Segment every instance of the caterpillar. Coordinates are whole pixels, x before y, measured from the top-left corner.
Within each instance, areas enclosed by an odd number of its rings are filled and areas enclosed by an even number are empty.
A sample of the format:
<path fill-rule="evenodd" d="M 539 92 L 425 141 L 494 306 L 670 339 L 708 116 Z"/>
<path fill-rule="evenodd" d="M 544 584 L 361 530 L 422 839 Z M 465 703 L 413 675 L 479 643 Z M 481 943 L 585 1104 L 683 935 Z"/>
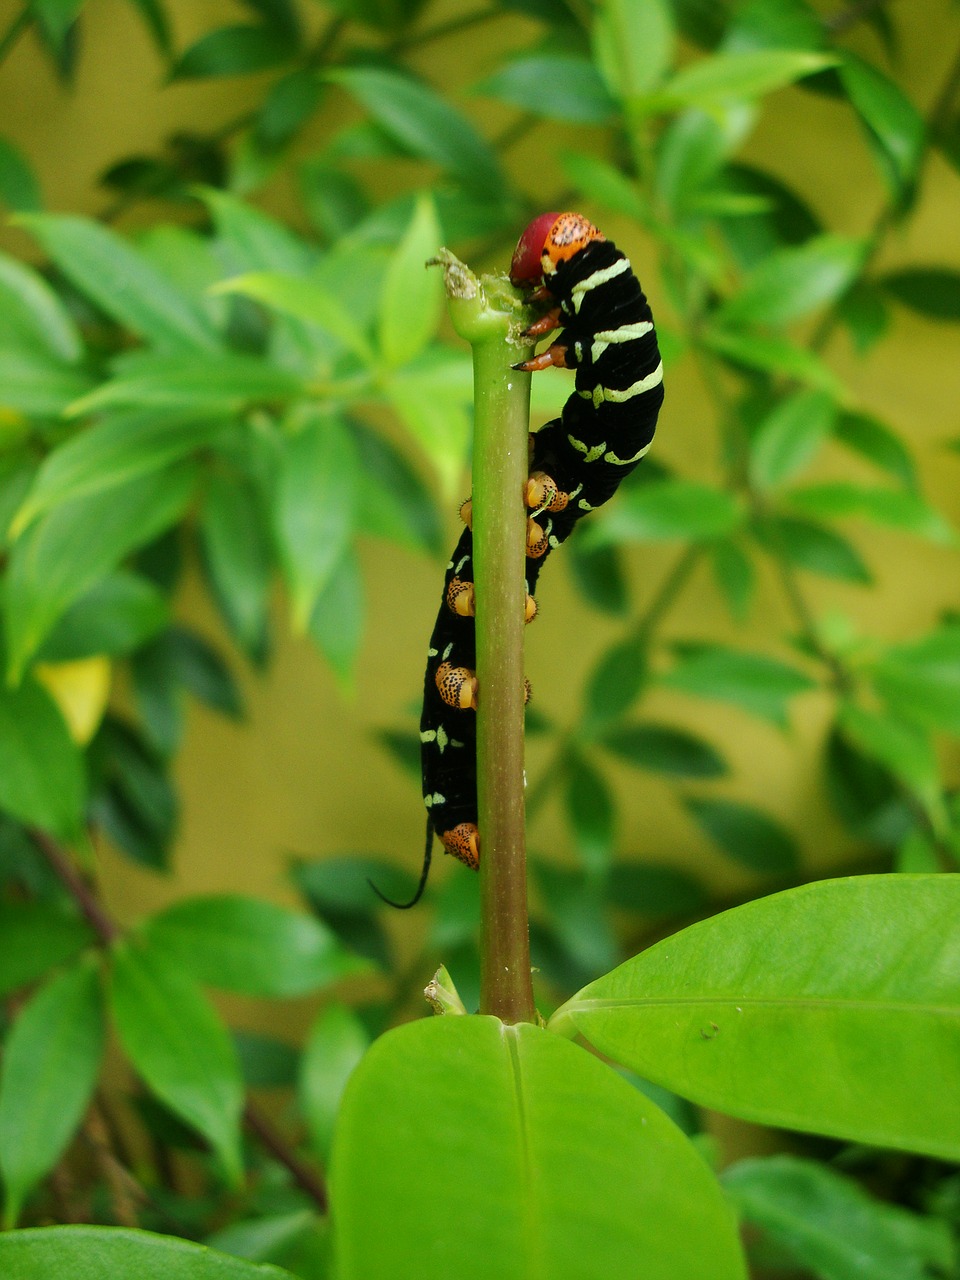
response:
<path fill-rule="evenodd" d="M 534 591 L 545 559 L 569 536 L 578 520 L 607 501 L 651 446 L 663 397 L 663 372 L 651 310 L 626 256 L 583 216 L 570 212 L 538 215 L 523 232 L 511 261 L 510 282 L 529 291 L 528 302 L 545 306 L 544 314 L 525 331 L 526 338 L 539 338 L 560 328 L 560 334 L 544 352 L 511 367 L 529 373 L 552 367 L 576 369 L 575 388 L 558 417 L 530 435 L 530 473 L 524 497 L 528 508 L 526 559 L 527 621 L 535 615 Z M 410 902 L 390 904 L 406 909 L 418 902 L 427 881 L 434 831 L 446 850 L 472 869 L 479 867 L 480 847 L 477 818 L 475 710 L 477 697 L 472 548 L 468 501 L 461 509 L 466 525 L 446 572 L 442 602 L 429 644 L 420 732 L 423 794 L 428 816 L 426 845 L 420 882 Z"/>

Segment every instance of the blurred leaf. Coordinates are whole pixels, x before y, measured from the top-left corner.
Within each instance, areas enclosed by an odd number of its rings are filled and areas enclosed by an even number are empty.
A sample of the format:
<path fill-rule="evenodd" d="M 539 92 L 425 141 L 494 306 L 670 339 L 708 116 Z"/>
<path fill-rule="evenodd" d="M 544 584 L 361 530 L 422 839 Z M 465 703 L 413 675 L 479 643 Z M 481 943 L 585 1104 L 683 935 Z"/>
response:
<path fill-rule="evenodd" d="M 290 72 L 281 78 L 271 87 L 257 113 L 254 128 L 255 135 L 259 143 L 266 148 L 278 148 L 287 144 L 314 113 L 322 98 L 323 86 L 318 74 L 313 68 L 302 68 Z"/>
<path fill-rule="evenodd" d="M 617 862 L 612 865 L 607 882 L 607 897 L 611 906 L 649 918 L 678 917 L 696 913 L 707 904 L 707 894 L 703 885 L 679 868 L 642 862 Z"/>
<path fill-rule="evenodd" d="M 421 1280 L 475 1280 L 489 1276 L 490 1258 L 496 1258 L 499 1280 L 518 1280 L 537 1274 L 563 1280 L 578 1275 L 628 1276 L 641 1257 L 649 1280 L 708 1274 L 712 1280 L 744 1280 L 745 1272 L 731 1217 L 700 1157 L 655 1105 L 583 1050 L 526 1023 L 508 1028 L 490 1016 L 423 1019 L 391 1031 L 375 1042 L 351 1078 L 338 1123 L 330 1174 L 339 1203 L 334 1225 L 340 1280 L 372 1280 L 415 1275 Z M 437 1186 L 455 1188 L 472 1185 L 472 1208 L 453 1231 L 438 1234 L 427 1251 L 418 1212 Z M 603 1216 L 585 1221 L 570 1205 L 603 1205 Z M 534 1214 L 541 1229 L 528 1230 Z"/>
<path fill-rule="evenodd" d="M 837 721 L 838 727 L 850 741 L 866 755 L 887 769 L 912 793 L 921 800 L 933 820 L 939 823 L 942 816 L 942 805 L 937 758 L 928 734 L 892 716 L 866 710 L 850 702 L 841 705 Z"/>
<path fill-rule="evenodd" d="M 708 743 L 697 736 L 672 726 L 647 722 L 619 725 L 605 730 L 599 740 L 602 745 L 622 759 L 639 768 L 672 777 L 695 778 L 711 778 L 726 775 L 728 767 L 722 755 Z"/>
<path fill-rule="evenodd" d="M 421 353 L 437 329 L 443 304 L 444 290 L 441 271 L 427 266 L 427 259 L 435 255 L 440 246 L 441 235 L 434 206 L 428 196 L 418 198 L 412 220 L 390 260 L 379 302 L 378 330 L 380 350 L 387 367 L 394 368 L 405 364 Z"/>
<path fill-rule="evenodd" d="M 628 606 L 628 586 L 624 570 L 622 553 L 616 546 L 584 547 L 582 538 L 575 538 L 569 543 L 566 559 L 568 567 L 579 591 L 586 601 L 604 612 L 617 617 L 625 616 Z"/>
<path fill-rule="evenodd" d="M 711 561 L 714 579 L 734 621 L 742 625 L 746 622 L 755 590 L 756 576 L 752 560 L 732 539 L 716 541 L 711 548 Z"/>
<path fill-rule="evenodd" d="M 316 1214 L 309 1208 L 234 1221 L 207 1237 L 204 1243 L 209 1248 L 254 1262 L 270 1261 L 279 1256 L 286 1262 L 290 1247 L 311 1230 L 317 1221 Z M 288 1277 L 291 1272 L 272 1269 L 269 1274 L 277 1280 Z M 262 1277 L 263 1273 L 259 1267 L 253 1275 Z"/>
<path fill-rule="evenodd" d="M 308 626 L 309 634 L 327 659 L 345 690 L 352 692 L 364 626 L 365 606 L 362 575 L 356 552 L 348 549 L 338 562 L 316 601 Z"/>
<path fill-rule="evenodd" d="M 287 33 L 270 24 L 236 24 L 205 32 L 198 40 L 181 54 L 174 64 L 170 74 L 170 80 L 178 80 L 247 74 L 282 65 L 293 58 L 297 49 L 297 42 Z"/>
<path fill-rule="evenodd" d="M 218 605 L 231 634 L 254 661 L 263 662 L 267 647 L 269 596 L 272 561 L 272 549 L 257 491 L 245 478 L 214 472 L 208 478 L 199 528 L 204 567 Z"/>
<path fill-rule="evenodd" d="M 876 418 L 864 413 L 846 411 L 840 413 L 834 426 L 834 436 L 842 444 L 899 480 L 908 488 L 915 488 L 917 479 L 915 462 L 909 450 L 891 428 Z"/>
<path fill-rule="evenodd" d="M 913 821 L 894 775 L 870 756 L 862 752 L 834 725 L 825 742 L 824 777 L 827 793 L 837 814 L 854 834 L 886 848 L 896 847 Z"/>
<path fill-rule="evenodd" d="M 159 51 L 168 57 L 172 54 L 172 44 L 168 19 L 162 0 L 131 0 L 132 4 L 139 12 Z"/>
<path fill-rule="evenodd" d="M 132 652 L 169 623 L 169 606 L 164 596 L 148 579 L 124 570 L 119 570 L 104 578 L 73 604 L 59 619 L 38 652 L 37 660 L 49 663 L 71 662 L 96 655 L 124 656 Z"/>
<path fill-rule="evenodd" d="M 344 17 L 364 23 L 386 32 L 395 32 L 414 23 L 420 12 L 424 7 L 426 0 L 331 0 L 328 7 Z"/>
<path fill-rule="evenodd" d="M 816 682 L 797 669 L 769 656 L 728 649 L 718 645 L 701 645 L 680 656 L 675 666 L 659 679 L 663 685 L 696 696 L 730 702 L 783 728 L 787 726 L 787 703 L 796 695 L 817 687 Z"/>
<path fill-rule="evenodd" d="M 641 220 L 644 215 L 644 205 L 635 182 L 612 165 L 595 155 L 579 151 L 563 151 L 560 157 L 561 166 L 567 179 L 590 198 L 611 211 Z"/>
<path fill-rule="evenodd" d="M 243 1100 L 243 1086 L 233 1046 L 222 1022 L 190 978 L 167 965 L 150 952 L 123 942 L 113 950 L 111 997 L 116 1028 L 126 1054 L 149 1087 L 170 1109 L 200 1132 L 214 1147 L 231 1182 L 237 1183 L 243 1170 L 239 1127 Z"/>
<path fill-rule="evenodd" d="M 696 46 L 706 49 L 712 49 L 720 42 L 731 16 L 732 0 L 671 0 L 671 6 L 676 16 L 676 22 L 681 33 Z"/>
<path fill-rule="evenodd" d="M 588 874 L 601 871 L 608 866 L 612 857 L 615 838 L 616 806 L 614 798 L 603 777 L 579 752 L 570 755 L 565 766 L 565 808 L 580 862 Z"/>
<path fill-rule="evenodd" d="M 784 493 L 784 500 L 803 515 L 830 519 L 861 515 L 877 524 L 913 533 L 937 543 L 952 543 L 957 536 L 943 516 L 915 494 L 907 491 L 863 486 L 842 482 L 834 482 L 797 488 Z"/>
<path fill-rule="evenodd" d="M 879 288 L 863 279 L 855 282 L 836 303 L 836 314 L 838 319 L 849 331 L 854 349 L 858 355 L 866 355 L 886 333 L 890 324 L 889 310 Z"/>
<path fill-rule="evenodd" d="M 38 181 L 29 163 L 20 150 L 5 137 L 0 137 L 0 199 L 10 212 L 30 212 L 39 211 L 42 207 L 42 196 Z"/>
<path fill-rule="evenodd" d="M 836 376 L 814 352 L 796 345 L 782 338 L 714 327 L 704 330 L 702 337 L 707 347 L 735 364 L 792 378 L 803 384 L 818 388 L 836 396 L 841 395 L 842 387 Z"/>
<path fill-rule="evenodd" d="M 259 271 L 245 274 L 223 281 L 217 288 L 218 292 L 230 293 L 235 292 L 251 297 L 285 314 L 308 321 L 329 332 L 365 363 L 374 364 L 374 356 L 368 339 L 351 312 L 338 297 L 317 281 L 274 272 Z"/>
<path fill-rule="evenodd" d="M 598 72 L 586 58 L 561 54 L 531 54 L 511 60 L 474 86 L 474 92 L 486 97 L 494 98 L 546 118 L 587 124 L 604 123 L 616 112 L 616 106 Z M 609 13 L 609 6 L 602 12 Z"/>
<path fill-rule="evenodd" d="M 443 533 L 434 496 L 401 452 L 385 437 L 358 421 L 349 422 L 359 457 L 360 472 L 368 481 L 359 487 L 357 527 L 368 535 L 378 536 L 413 549 L 440 555 L 443 547 Z"/>
<path fill-rule="evenodd" d="M 659 541 L 679 539 L 708 539 L 729 533 L 742 522 L 743 512 L 736 496 L 724 490 L 685 480 L 668 480 L 629 490 L 616 505 L 593 519 L 584 537 L 591 549 L 620 541 Z"/>
<path fill-rule="evenodd" d="M 786 517 L 769 517 L 763 521 L 755 522 L 754 531 L 761 544 L 773 555 L 799 568 L 836 579 L 867 585 L 873 581 L 872 575 L 859 553 L 848 541 L 833 530 L 813 522 Z"/>
<path fill-rule="evenodd" d="M 941 871 L 941 858 L 936 846 L 931 838 L 915 829 L 908 834 L 896 852 L 894 870 L 902 874 L 936 873 Z"/>
<path fill-rule="evenodd" d="M 751 806 L 733 801 L 690 796 L 684 798 L 684 806 L 707 836 L 733 860 L 753 871 L 763 874 L 786 874 L 796 871 L 800 864 L 800 853 L 793 836 L 778 822 Z"/>
<path fill-rule="evenodd" d="M 40 979 L 51 970 L 74 958 L 80 950 L 94 940 L 90 928 L 75 910 L 68 910 L 56 902 L 25 901 L 13 903 L 0 902 L 0 994 L 7 995 Z"/>
<path fill-rule="evenodd" d="M 306 630 L 318 599 L 331 579 L 353 536 L 360 477 L 358 455 L 346 428 L 337 416 L 317 414 L 283 442 L 275 512 L 275 525 L 280 556 L 291 595 L 294 624 L 300 631 Z"/>
<path fill-rule="evenodd" d="M 156 870 L 167 869 L 177 822 L 177 797 L 162 760 L 150 751 L 133 728 L 108 714 L 92 744 L 91 763 L 93 775 L 90 820 L 121 850 L 135 861 Z"/>
<path fill-rule="evenodd" d="M 817 391 L 800 391 L 782 400 L 761 422 L 751 442 L 749 465 L 750 481 L 762 492 L 778 487 L 806 468 L 830 433 L 835 415 L 834 402 L 825 393 Z"/>
<path fill-rule="evenodd" d="M 29 9 L 42 34 L 59 57 L 63 58 L 68 37 L 86 0 L 29 0 Z"/>
<path fill-rule="evenodd" d="M 595 60 L 610 92 L 618 99 L 630 103 L 661 84 L 672 62 L 675 42 L 674 22 L 670 4 L 665 0 L 653 0 L 641 5 L 632 4 L 629 0 L 606 0 L 601 6 L 592 30 Z"/>
<path fill-rule="evenodd" d="M 300 1057 L 300 1051 L 282 1040 L 255 1032 L 233 1030 L 232 1036 L 244 1081 L 248 1088 L 290 1088 L 296 1083 Z"/>
<path fill-rule="evenodd" d="M 116 375 L 73 403 L 68 411 L 75 416 L 114 407 L 154 406 L 154 417 L 159 409 L 191 411 L 195 418 L 234 412 L 252 405 L 280 403 L 305 396 L 307 387 L 299 375 L 271 364 L 263 359 L 237 354 L 165 356 L 138 352 L 118 363 Z"/>
<path fill-rule="evenodd" d="M 369 202 L 358 180 L 351 174 L 318 157 L 311 157 L 300 166 L 300 188 L 305 209 L 311 223 L 326 241 L 337 240 L 357 226 L 369 211 Z"/>
<path fill-rule="evenodd" d="M 11 527 L 11 535 L 16 538 L 39 515 L 79 499 L 86 499 L 151 474 L 195 451 L 202 449 L 224 432 L 224 420 L 220 418 L 206 419 L 184 409 L 162 410 L 132 410 L 115 415 L 77 433 L 47 455 L 40 467 L 33 484 Z"/>
<path fill-rule="evenodd" d="M 679 212 L 688 207 L 697 194 L 715 175 L 722 165 L 728 149 L 728 140 L 718 116 L 696 108 L 691 108 L 679 113 L 668 125 L 660 138 L 657 153 L 656 180 L 658 192 L 669 208 Z"/>
<path fill-rule="evenodd" d="M 165 1280 L 289 1280 L 289 1273 L 272 1266 L 260 1265 L 229 1257 L 187 1240 L 131 1229 L 83 1225 L 50 1227 L 13 1232 L 0 1238 L 0 1263 L 10 1280 L 36 1280 L 40 1277 L 56 1276 L 56 1280 L 86 1280 L 109 1276 L 111 1280 L 144 1280 L 148 1277 L 161 1277 Z"/>
<path fill-rule="evenodd" d="M 37 682 L 27 676 L 15 689 L 0 683 L 0 808 L 26 825 L 38 827 L 68 842 L 79 839 L 83 828 L 83 808 L 85 800 L 85 780 L 82 756 L 70 736 L 63 718 L 50 696 Z"/>
<path fill-rule="evenodd" d="M 170 671 L 173 679 L 200 701 L 228 717 L 239 719 L 244 715 L 242 697 L 230 670 L 220 653 L 198 633 L 181 626 L 173 626 L 156 643 L 168 650 Z"/>
<path fill-rule="evenodd" d="M 471 402 L 471 394 L 465 394 L 455 380 L 442 384 L 446 368 L 456 376 L 466 365 L 443 348 L 433 347 L 424 352 L 415 362 L 393 372 L 383 383 L 382 389 L 388 402 L 400 418 L 438 473 L 441 495 L 449 501 L 455 494 L 466 456 L 471 424 L 468 407 Z"/>
<path fill-rule="evenodd" d="M 942 1063 L 955 1057 L 958 992 L 952 959 L 960 901 L 960 877 L 886 875 L 820 881 L 754 901 L 701 922 L 657 944 L 585 988 L 555 1014 L 550 1025 L 559 1032 L 572 1024 L 596 1049 L 642 1075 L 704 1105 L 759 1123 L 954 1159 L 960 1150 L 960 1116 L 952 1093 L 942 1088 Z"/>
<path fill-rule="evenodd" d="M 308 246 L 283 223 L 231 193 L 212 187 L 196 189 L 196 194 L 208 208 L 215 225 L 218 239 L 229 256 L 231 271 L 305 273 L 310 269 L 315 256 Z"/>
<path fill-rule="evenodd" d="M 368 1047 L 370 1039 L 353 1011 L 343 1004 L 335 1003 L 326 1007 L 313 1024 L 303 1051 L 298 1088 L 298 1097 L 313 1149 L 326 1164 L 329 1160 L 335 1122 L 347 1081 Z"/>
<path fill-rule="evenodd" d="M 824 1280 L 927 1280 L 931 1267 L 946 1273 L 955 1263 L 954 1249 L 947 1224 L 870 1197 L 857 1182 L 817 1162 L 786 1155 L 742 1160 L 723 1171 L 723 1184 L 743 1218 L 783 1248 L 789 1257 Z"/>
<path fill-rule="evenodd" d="M 18 216 L 17 221 L 37 239 L 63 274 L 105 313 L 164 352 L 215 351 L 222 345 L 205 314 L 178 290 L 127 241 L 104 226 L 73 215 L 31 214 Z"/>
<path fill-rule="evenodd" d="M 736 292 L 722 304 L 716 319 L 721 325 L 753 323 L 783 327 L 832 302 L 841 295 L 858 273 L 865 253 L 865 242 L 859 239 L 828 234 L 815 237 L 801 246 L 790 246 L 775 251 L 752 269 Z"/>
<path fill-rule="evenodd" d="M 646 674 L 646 641 L 629 635 L 625 640 L 613 644 L 601 656 L 590 673 L 584 695 L 584 724 L 587 732 L 592 733 L 598 728 L 618 719 L 630 708 L 642 688 Z"/>
<path fill-rule="evenodd" d="M 444 170 L 456 175 L 470 189 L 494 190 L 502 188 L 503 178 L 496 154 L 467 118 L 429 86 L 392 69 L 355 66 L 325 71 L 325 77 L 342 86 L 359 101 L 387 133 L 415 156 L 437 163 Z"/>
<path fill-rule="evenodd" d="M 565 964 L 576 972 L 590 973 L 606 969 L 616 963 L 618 951 L 604 897 L 603 885 L 605 876 L 596 874 L 609 865 L 609 856 L 605 864 L 585 865 L 584 869 L 572 869 L 539 860 L 532 861 L 531 869 L 538 896 L 542 900 L 556 945 L 565 955 Z"/>
<path fill-rule="evenodd" d="M 799 246 L 815 238 L 823 229 L 818 217 L 800 195 L 775 175 L 743 163 L 735 163 L 726 165 L 721 180 L 723 189 L 735 194 L 763 199 L 768 202 L 768 211 L 724 222 L 723 236 L 731 244 L 742 267 L 748 270 L 785 245 Z"/>
<path fill-rule="evenodd" d="M 18 347 L 34 345 L 54 357 L 72 364 L 79 361 L 83 352 L 83 341 L 72 316 L 57 294 L 37 271 L 13 258 L 0 254 L 0 293 L 3 303 L 0 333 L 9 334 L 8 342 Z"/>
<path fill-rule="evenodd" d="M 84 1116 L 97 1079 L 105 1039 L 100 1003 L 99 976 L 95 965 L 82 964 L 59 975 L 33 995 L 20 1012 L 5 1043 L 0 1094 L 0 1161 L 5 1191 L 3 1223 L 8 1230 L 16 1224 L 27 1195 L 40 1180 L 54 1168 Z"/>
<path fill-rule="evenodd" d="M 286 997 L 301 995 L 324 988 L 348 975 L 365 971 L 368 965 L 344 952 L 330 933 L 316 919 L 260 899 L 226 894 L 188 898 L 151 917 L 142 928 L 152 957 L 159 963 L 171 965 L 202 984 L 255 996 Z"/>
<path fill-rule="evenodd" d="M 913 182 L 923 152 L 925 137 L 925 125 L 918 110 L 897 85 L 875 67 L 846 50 L 837 70 L 845 90 L 870 135 L 876 142 L 885 161 L 881 168 L 895 194 Z"/>
<path fill-rule="evenodd" d="M 871 677 L 876 690 L 898 717 L 937 729 L 943 729 L 955 735 L 960 734 L 960 625 L 942 627 L 917 641 L 888 649 L 872 667 Z"/>
<path fill-rule="evenodd" d="M 8 418 L 12 410 L 29 416 L 48 417 L 59 417 L 71 402 L 88 391 L 91 384 L 88 376 L 75 368 L 65 365 L 45 352 L 7 349 L 0 351 L 0 408 Z"/>
<path fill-rule="evenodd" d="M 947 267 L 914 267 L 886 273 L 877 280 L 877 284 L 898 301 L 912 310 L 933 320 L 960 321 L 960 272 Z"/>
<path fill-rule="evenodd" d="M 663 87 L 656 100 L 658 106 L 693 105 L 709 108 L 735 100 L 762 96 L 837 63 L 838 59 L 832 55 L 780 49 L 764 49 L 730 53 L 719 53 L 697 60 L 678 71 Z"/>
<path fill-rule="evenodd" d="M 765 49 L 818 50 L 823 47 L 825 39 L 824 27 L 817 15 L 805 0 L 748 0 L 734 12 L 724 43 L 725 51 L 736 52 L 752 49 Z"/>

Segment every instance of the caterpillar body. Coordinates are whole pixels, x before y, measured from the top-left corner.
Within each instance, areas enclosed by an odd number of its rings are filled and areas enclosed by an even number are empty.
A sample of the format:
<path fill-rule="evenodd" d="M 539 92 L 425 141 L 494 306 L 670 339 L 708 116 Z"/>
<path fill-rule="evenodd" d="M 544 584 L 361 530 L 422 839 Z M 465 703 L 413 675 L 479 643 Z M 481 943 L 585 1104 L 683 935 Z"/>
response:
<path fill-rule="evenodd" d="M 662 368 L 651 311 L 627 257 L 585 218 L 575 213 L 546 213 L 533 220 L 521 236 L 511 263 L 511 282 L 532 291 L 529 300 L 547 308 L 524 336 L 535 337 L 562 330 L 545 352 L 513 367 L 530 372 L 553 366 L 576 369 L 575 388 L 560 416 L 530 436 L 531 469 L 525 496 L 528 508 L 526 577 L 528 621 L 535 613 L 533 595 L 545 558 L 569 536 L 578 520 L 608 500 L 650 447 L 663 397 Z M 423 793 L 428 815 L 427 844 L 419 889 L 408 907 L 417 901 L 425 885 L 434 831 L 447 851 L 472 868 L 479 866 L 476 777 L 476 716 L 477 694 L 471 533 L 468 520 L 446 572 L 442 602 L 429 646 L 420 729 Z"/>

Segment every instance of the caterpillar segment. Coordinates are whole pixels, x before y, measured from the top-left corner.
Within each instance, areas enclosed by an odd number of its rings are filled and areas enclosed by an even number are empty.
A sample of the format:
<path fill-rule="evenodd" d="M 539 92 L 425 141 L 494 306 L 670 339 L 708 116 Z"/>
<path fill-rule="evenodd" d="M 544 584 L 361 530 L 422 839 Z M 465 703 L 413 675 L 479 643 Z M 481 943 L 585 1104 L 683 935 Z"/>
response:
<path fill-rule="evenodd" d="M 539 339 L 560 331 L 543 352 L 515 367 L 535 373 L 552 366 L 575 369 L 575 386 L 560 415 L 529 436 L 529 476 L 523 496 L 528 511 L 526 557 L 526 620 L 536 615 L 535 593 L 539 575 L 551 552 L 567 540 L 580 518 L 608 500 L 650 447 L 663 397 L 663 373 L 651 311 L 627 257 L 583 216 L 572 212 L 549 212 L 533 220 L 520 238 L 509 269 L 512 282 L 525 290 L 527 303 L 543 310 L 526 331 L 526 337 Z M 424 802 L 428 815 L 428 836 L 419 888 L 407 906 L 415 905 L 426 883 L 433 833 L 439 836 L 445 850 L 474 869 L 479 862 L 476 785 L 476 710 L 478 699 L 472 571 L 472 503 L 469 498 L 459 510 L 465 526 L 446 573 L 442 603 L 430 641 L 420 730 Z"/>

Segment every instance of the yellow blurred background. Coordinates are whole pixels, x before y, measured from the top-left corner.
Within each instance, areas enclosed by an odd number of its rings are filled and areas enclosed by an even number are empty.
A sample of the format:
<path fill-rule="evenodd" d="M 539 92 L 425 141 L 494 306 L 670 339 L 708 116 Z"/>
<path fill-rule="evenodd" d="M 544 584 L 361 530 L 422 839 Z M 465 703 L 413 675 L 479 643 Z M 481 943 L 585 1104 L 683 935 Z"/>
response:
<path fill-rule="evenodd" d="M 249 706 L 246 722 L 234 725 L 192 704 L 186 744 L 175 765 L 183 816 L 172 878 L 151 874 L 104 848 L 102 885 L 111 909 L 125 922 L 185 893 L 237 890 L 292 901 L 283 872 L 291 853 L 321 856 L 348 851 L 377 852 L 415 871 L 419 865 L 424 823 L 419 788 L 374 742 L 377 728 L 407 728 L 413 737 L 427 643 L 438 603 L 443 563 L 368 542 L 363 553 L 368 619 L 354 697 L 345 696 L 310 643 L 290 635 L 282 601 L 276 603 L 276 652 L 262 677 L 233 659 Z M 110 199 L 94 182 L 97 174 L 121 156 L 154 152 L 175 128 L 209 129 L 239 113 L 270 76 L 162 85 L 163 68 L 131 6 L 118 0 L 89 0 L 86 38 L 73 88 L 61 86 L 30 38 L 21 42 L 0 70 L 3 132 L 32 159 L 49 209 L 98 214 Z M 830 815 L 823 792 L 818 751 L 830 708 L 825 694 L 797 698 L 790 730 L 783 733 L 736 710 L 662 690 L 647 695 L 643 716 L 688 726 L 722 748 L 732 763 L 732 775 L 713 789 L 760 806 L 800 833 L 805 866 L 826 871 L 854 859 L 857 850 Z M 944 445 L 960 435 L 960 367 L 956 327 L 932 324 L 898 308 L 890 333 L 865 360 L 854 356 L 844 335 L 835 335 L 827 356 L 850 389 L 854 405 L 889 420 L 916 452 L 925 495 L 960 528 L 960 455 Z M 806 195 L 829 229 L 851 234 L 867 232 L 885 195 L 851 113 L 829 99 L 790 88 L 768 98 L 742 158 L 780 176 Z M 805 591 L 816 612 L 842 610 L 867 634 L 905 638 L 928 628 L 941 609 L 960 604 L 957 551 L 851 522 L 848 531 L 877 577 L 872 590 L 805 577 Z M 585 672 L 621 627 L 583 605 L 559 556 L 542 580 L 540 618 L 528 634 L 528 668 L 538 705 L 561 722 L 572 722 Z M 612 765 L 610 772 L 622 808 L 617 854 L 693 866 L 719 893 L 736 890 L 746 879 L 713 849 L 678 804 L 676 788 L 654 777 Z M 782 639 L 792 626 L 778 583 L 764 573 L 747 628 L 734 627 L 703 567 L 667 620 L 666 638 L 709 638 L 788 657 Z M 935 154 L 929 159 L 920 204 L 902 232 L 891 236 L 877 267 L 936 263 L 960 269 L 960 178 Z M 655 446 L 658 457 L 698 480 L 717 478 L 712 414 L 691 362 L 682 360 L 667 371 L 667 397 Z M 950 0 L 917 0 L 896 17 L 904 47 L 894 75 L 923 111 L 929 107 L 954 55 L 937 34 L 953 10 Z M 477 29 L 468 41 L 439 41 L 410 63 L 438 86 L 463 89 L 503 59 L 505 31 L 520 49 L 539 31 L 520 17 Z M 529 173 L 541 173 L 546 203 L 563 184 L 555 157 L 570 140 L 569 127 L 542 125 L 511 153 L 508 165 L 530 191 Z M 672 321 L 647 242 L 633 229 L 588 208 L 633 259 L 658 319 Z M 658 544 L 630 553 L 635 609 L 642 611 L 680 551 Z M 236 8 L 213 0 L 183 0 L 172 6 L 178 48 L 219 22 L 236 21 Z M 180 603 L 181 614 L 220 645 L 226 641 L 193 568 Z M 530 850 L 570 858 L 559 814 L 550 806 L 530 831 Z M 460 92 L 457 97 L 488 136 L 509 119 L 507 108 Z M 298 221 L 290 189 L 282 179 L 254 197 L 276 214 Z M 811 478 L 860 477 L 856 464 L 831 445 Z M 323 127 L 356 117 L 355 107 L 333 90 Z M 528 777 L 534 785 L 546 763 L 540 741 L 529 742 Z M 876 58 L 876 35 L 863 29 L 851 45 Z M 26 237 L 8 229 L 3 247 L 29 254 Z M 473 266 L 505 268 L 511 245 Z M 152 215 L 149 207 L 120 225 L 131 234 Z M 451 3 L 431 7 L 432 19 L 461 11 Z M 466 875 L 446 859 L 437 876 Z M 458 533 L 454 510 L 447 519 L 451 546 Z M 298 144 L 305 155 L 318 137 L 309 135 Z"/>

